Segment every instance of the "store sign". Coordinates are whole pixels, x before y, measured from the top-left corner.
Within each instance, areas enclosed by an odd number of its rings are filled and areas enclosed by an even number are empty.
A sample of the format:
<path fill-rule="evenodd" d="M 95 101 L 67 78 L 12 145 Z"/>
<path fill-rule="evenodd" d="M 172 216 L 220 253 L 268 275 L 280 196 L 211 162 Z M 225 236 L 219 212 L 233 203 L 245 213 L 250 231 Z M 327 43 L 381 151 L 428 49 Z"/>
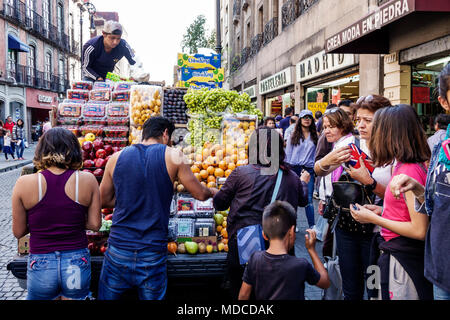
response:
<path fill-rule="evenodd" d="M 323 113 L 325 112 L 326 108 L 328 105 L 328 103 L 324 102 L 309 102 L 307 105 L 307 107 L 314 115 L 317 111 L 321 111 Z"/>
<path fill-rule="evenodd" d="M 38 102 L 43 103 L 48 103 L 48 104 L 52 103 L 53 99 L 51 96 L 38 95 L 37 98 Z"/>
<path fill-rule="evenodd" d="M 390 54 L 384 56 L 384 63 L 386 64 L 390 64 L 398 62 L 398 52 L 394 52 Z"/>
<path fill-rule="evenodd" d="M 380 7 L 364 18 L 337 34 L 327 39 L 325 44 L 326 52 L 332 51 L 372 32 L 380 29 L 388 24 L 409 14 L 415 10 L 415 0 L 397 0 L 395 1 L 391 1 Z"/>
<path fill-rule="evenodd" d="M 274 75 L 263 80 L 259 83 L 259 91 L 261 95 L 283 88 L 292 84 L 291 69 L 291 67 L 289 67 Z"/>
<path fill-rule="evenodd" d="M 297 82 L 303 82 L 307 80 L 345 68 L 351 66 L 355 64 L 355 58 L 353 54 L 326 54 L 324 50 L 300 62 L 296 66 L 296 72 Z"/>
<path fill-rule="evenodd" d="M 243 93 L 247 93 L 251 99 L 255 98 L 256 96 L 256 85 L 254 85 L 252 86 L 247 88 L 243 90 Z"/>
<path fill-rule="evenodd" d="M 423 87 L 413 86 L 413 103 L 430 103 L 430 87 Z"/>

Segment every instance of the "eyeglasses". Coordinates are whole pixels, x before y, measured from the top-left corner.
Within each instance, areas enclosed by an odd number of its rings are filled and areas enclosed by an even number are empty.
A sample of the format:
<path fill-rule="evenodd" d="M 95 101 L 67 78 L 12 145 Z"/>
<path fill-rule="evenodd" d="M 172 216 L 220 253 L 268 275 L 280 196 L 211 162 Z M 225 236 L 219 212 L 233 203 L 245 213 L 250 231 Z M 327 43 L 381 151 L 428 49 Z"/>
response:
<path fill-rule="evenodd" d="M 370 102 L 374 99 L 373 95 L 369 95 L 367 96 L 362 96 L 357 100 L 356 104 L 360 104 L 364 102 Z"/>
<path fill-rule="evenodd" d="M 341 109 L 338 107 L 333 107 L 335 108 L 328 109 L 324 112 L 324 116 L 325 115 L 337 112 L 337 111 Z"/>
<path fill-rule="evenodd" d="M 313 117 L 309 115 L 307 115 L 301 118 L 302 119 L 306 119 L 313 120 Z"/>

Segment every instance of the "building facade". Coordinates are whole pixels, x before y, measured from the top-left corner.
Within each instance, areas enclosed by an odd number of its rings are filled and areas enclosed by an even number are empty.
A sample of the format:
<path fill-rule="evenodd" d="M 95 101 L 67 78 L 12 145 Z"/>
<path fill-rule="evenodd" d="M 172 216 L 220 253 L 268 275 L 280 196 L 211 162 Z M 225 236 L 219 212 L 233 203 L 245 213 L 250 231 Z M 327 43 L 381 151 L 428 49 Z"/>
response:
<path fill-rule="evenodd" d="M 72 25 L 75 21 L 71 18 L 69 7 L 79 1 L 73 0 L 3 0 L 0 4 L 0 120 L 11 115 L 15 121 L 22 117 L 27 127 L 28 138 L 31 142 L 31 132 L 35 124 L 45 120 L 52 105 L 57 105 L 64 97 L 70 83 L 69 70 L 70 61 L 80 61 L 80 45 L 74 37 Z"/>
<path fill-rule="evenodd" d="M 413 90 L 425 93 L 425 89 L 413 89 L 418 74 L 407 66 L 407 62 L 420 61 L 416 53 L 426 54 L 424 46 L 429 50 L 428 57 L 445 58 L 448 54 L 449 17 L 447 11 L 448 1 L 433 0 L 424 2 L 434 3 L 434 9 L 415 7 L 412 11 L 412 22 L 399 22 L 399 26 L 386 37 L 387 29 L 379 32 L 386 38 L 383 43 L 387 43 L 389 50 L 365 50 L 363 45 L 371 44 L 372 49 L 378 47 L 379 35 L 367 37 L 353 45 L 347 45 L 333 46 L 333 40 L 339 32 L 346 37 L 357 37 L 350 24 L 371 16 L 383 19 L 384 9 L 387 5 L 387 20 L 389 16 L 389 10 L 395 10 L 398 6 L 397 1 L 369 0 L 223 0 L 221 4 L 223 32 L 223 46 L 227 59 L 226 69 L 228 88 L 251 93 L 265 115 L 283 114 L 286 106 L 294 106 L 296 111 L 307 108 L 313 111 L 325 109 L 326 105 L 346 99 L 356 101 L 359 96 L 370 94 L 384 94 L 394 102 L 415 103 L 411 98 Z M 404 1 L 412 7 L 421 0 L 399 0 L 402 6 Z M 420 108 L 437 109 L 433 106 L 416 106 L 420 112 Z M 410 50 L 419 45 L 423 46 L 414 50 L 415 54 Z M 367 21 L 363 27 L 369 28 Z M 399 57 L 397 62 L 395 55 Z"/>

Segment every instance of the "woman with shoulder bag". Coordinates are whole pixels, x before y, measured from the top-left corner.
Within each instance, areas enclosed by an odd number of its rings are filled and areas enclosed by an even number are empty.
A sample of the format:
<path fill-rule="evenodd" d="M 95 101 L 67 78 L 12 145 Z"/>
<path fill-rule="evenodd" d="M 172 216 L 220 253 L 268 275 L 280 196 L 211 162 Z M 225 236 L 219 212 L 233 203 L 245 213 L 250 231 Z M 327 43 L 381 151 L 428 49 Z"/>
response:
<path fill-rule="evenodd" d="M 227 259 L 227 276 L 230 282 L 231 298 L 237 301 L 242 282 L 242 277 L 246 266 L 241 264 L 240 253 L 238 249 L 238 231 L 251 226 L 262 226 L 262 215 L 266 206 L 270 204 L 271 199 L 286 201 L 295 208 L 307 205 L 307 184 L 309 180 L 309 174 L 304 171 L 300 179 L 288 166 L 285 162 L 285 155 L 283 146 L 284 140 L 277 130 L 262 126 L 255 131 L 250 139 L 249 153 L 258 155 L 257 163 L 238 167 L 230 174 L 225 183 L 213 199 L 215 209 L 220 211 L 230 209 L 227 221 L 227 228 L 229 239 L 229 249 Z M 260 150 L 266 150 L 265 159 L 260 159 Z M 278 184 L 279 190 L 275 192 Z"/>
<path fill-rule="evenodd" d="M 431 284 L 424 276 L 424 259 L 425 237 L 429 223 L 428 217 L 416 211 L 414 205 L 414 194 L 410 191 L 397 198 L 390 191 L 390 181 L 385 192 L 384 207 L 376 210 L 370 210 L 358 204 L 352 205 L 351 214 L 359 223 L 380 225 L 382 229 L 378 237 L 378 246 L 381 252 L 378 262 L 381 272 L 381 296 L 383 300 L 427 300 L 433 298 L 433 288 Z M 424 187 L 427 173 L 426 163 L 430 158 L 431 154 L 424 131 L 414 108 L 408 105 L 397 105 L 392 107 L 379 110 L 375 113 L 372 134 L 369 144 L 374 165 L 378 167 L 393 163 L 393 177 L 402 174 L 408 175 L 416 180 Z"/>
<path fill-rule="evenodd" d="M 22 119 L 18 119 L 16 124 L 13 128 L 13 132 L 12 137 L 13 135 L 13 140 L 16 145 L 17 160 L 24 160 L 23 155 L 25 147 L 25 143 L 24 141 L 25 137 L 25 133 L 24 122 Z"/>
<path fill-rule="evenodd" d="M 339 257 L 339 265 L 342 278 L 342 287 L 345 300 L 363 300 L 365 285 L 367 276 L 366 271 L 370 263 L 370 251 L 373 234 L 373 228 L 358 223 L 351 216 L 349 210 L 349 204 L 342 204 L 359 195 L 360 201 L 365 198 L 369 204 L 372 198 L 371 196 L 359 182 L 354 182 L 345 171 L 347 162 L 351 161 L 351 151 L 350 144 L 358 144 L 358 140 L 353 134 L 353 123 L 349 116 L 342 109 L 337 108 L 326 111 L 323 117 L 323 131 L 328 142 L 334 143 L 332 152 L 315 163 L 315 171 L 317 175 L 324 176 L 320 190 L 320 197 L 327 203 L 323 216 L 329 220 L 330 230 L 325 241 L 324 246 L 330 242 L 330 234 L 335 233 L 337 253 Z M 338 191 L 345 191 L 345 196 L 338 196 Z"/>

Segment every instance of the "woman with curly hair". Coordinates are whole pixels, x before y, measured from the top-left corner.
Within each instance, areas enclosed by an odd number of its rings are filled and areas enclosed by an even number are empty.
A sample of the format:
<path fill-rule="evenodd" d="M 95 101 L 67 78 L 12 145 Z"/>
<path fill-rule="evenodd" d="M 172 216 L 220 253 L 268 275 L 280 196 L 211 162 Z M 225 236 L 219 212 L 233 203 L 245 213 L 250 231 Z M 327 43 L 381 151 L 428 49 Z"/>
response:
<path fill-rule="evenodd" d="M 54 128 L 45 133 L 40 140 L 35 151 L 34 165 L 40 172 L 34 174 L 21 176 L 14 187 L 12 198 L 12 228 L 15 237 L 19 239 L 30 232 L 30 254 L 28 258 L 27 278 L 28 300 L 48 300 L 60 298 L 64 299 L 85 300 L 89 295 L 91 275 L 90 254 L 87 248 L 88 243 L 85 229 L 98 231 L 101 225 L 101 203 L 98 182 L 93 174 L 79 171 L 82 166 L 82 158 L 80 145 L 74 134 L 64 128 Z"/>

